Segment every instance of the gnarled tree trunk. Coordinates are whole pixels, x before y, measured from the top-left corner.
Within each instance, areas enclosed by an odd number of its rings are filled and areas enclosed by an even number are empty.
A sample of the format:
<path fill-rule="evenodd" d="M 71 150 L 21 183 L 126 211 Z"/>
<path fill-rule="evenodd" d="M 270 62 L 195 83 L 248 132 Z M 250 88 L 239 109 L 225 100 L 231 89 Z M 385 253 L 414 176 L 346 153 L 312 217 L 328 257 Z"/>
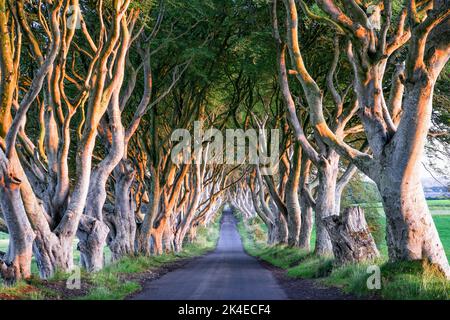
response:
<path fill-rule="evenodd" d="M 136 226 L 135 213 L 132 204 L 132 199 L 130 196 L 130 189 L 134 180 L 135 172 L 130 163 L 126 160 L 122 160 L 119 165 L 115 168 L 114 172 L 116 180 L 115 191 L 116 199 L 114 213 L 108 216 L 108 222 L 111 226 L 112 231 L 110 235 L 108 245 L 112 253 L 113 260 L 117 260 L 125 256 L 135 254 L 135 248 Z"/>
<path fill-rule="evenodd" d="M 203 182 L 201 170 L 200 163 L 195 165 L 195 177 L 194 175 L 195 182 L 194 187 L 195 187 L 193 199 L 189 205 L 188 210 L 185 216 L 182 220 L 178 229 L 176 232 L 174 242 L 175 246 L 175 250 L 178 252 L 182 250 L 183 243 L 187 233 L 191 227 L 192 223 L 198 207 L 201 195 L 202 185 Z"/>
<path fill-rule="evenodd" d="M 152 248 L 153 252 L 155 255 L 159 255 L 163 254 L 164 250 L 163 243 L 163 239 L 164 231 L 166 227 L 166 217 L 164 217 L 158 221 L 157 226 L 153 227 L 151 231 L 151 236 L 153 241 L 152 244 L 153 244 Z"/>
<path fill-rule="evenodd" d="M 0 204 L 8 231 L 10 239 L 6 254 L 0 258 L 0 275 L 8 284 L 13 283 L 19 280 L 29 278 L 31 273 L 32 246 L 35 235 L 28 220 L 22 201 L 20 193 L 20 185 L 21 181 L 16 179 L 3 153 L 0 148 Z"/>
<path fill-rule="evenodd" d="M 80 263 L 82 267 L 89 271 L 97 271 L 102 269 L 104 264 L 104 254 L 103 250 L 105 246 L 107 237 L 109 232 L 109 227 L 101 220 L 91 217 L 87 215 L 83 215 L 81 218 L 77 233 L 79 240 L 77 248 L 80 252 Z"/>
<path fill-rule="evenodd" d="M 276 233 L 275 244 L 287 244 L 288 242 L 288 236 L 289 232 L 288 227 L 288 223 L 284 215 L 279 212 L 276 211 L 276 208 L 273 208 L 276 217 L 275 221 L 276 225 Z"/>
<path fill-rule="evenodd" d="M 327 229 L 330 236 L 333 247 L 333 253 L 338 265 L 360 262 L 367 260 L 372 260 L 379 257 L 379 253 L 364 216 L 364 210 L 359 207 L 350 207 L 345 210 L 341 216 L 334 215 L 326 217 L 323 220 L 324 224 Z"/>
<path fill-rule="evenodd" d="M 386 213 L 387 224 L 386 229 L 389 258 L 391 261 L 414 260 L 419 260 L 426 259 L 431 263 L 439 267 L 444 274 L 450 277 L 450 270 L 447 258 L 441 241 L 428 207 L 424 194 L 422 185 L 419 179 L 416 175 L 399 175 L 399 171 L 393 166 L 392 170 L 387 170 L 381 173 L 378 186 L 382 199 L 383 207 Z M 416 170 L 420 170 L 417 164 Z"/>
<path fill-rule="evenodd" d="M 329 216 L 337 214 L 335 204 L 335 198 L 336 184 L 338 172 L 339 156 L 331 149 L 327 158 L 321 161 L 318 169 L 319 179 L 319 185 L 317 191 L 317 196 L 315 208 L 316 238 L 315 253 L 320 256 L 332 255 L 333 251 L 331 241 L 327 229 L 323 223 L 323 219 Z"/>
<path fill-rule="evenodd" d="M 147 212 L 141 225 L 137 232 L 136 243 L 136 249 L 137 253 L 146 255 L 150 255 L 150 251 L 151 247 L 150 245 L 151 233 L 153 226 L 155 220 L 160 210 L 161 196 L 162 191 L 161 190 L 159 178 L 159 170 L 153 170 L 153 185 L 151 206 L 149 211 Z"/>

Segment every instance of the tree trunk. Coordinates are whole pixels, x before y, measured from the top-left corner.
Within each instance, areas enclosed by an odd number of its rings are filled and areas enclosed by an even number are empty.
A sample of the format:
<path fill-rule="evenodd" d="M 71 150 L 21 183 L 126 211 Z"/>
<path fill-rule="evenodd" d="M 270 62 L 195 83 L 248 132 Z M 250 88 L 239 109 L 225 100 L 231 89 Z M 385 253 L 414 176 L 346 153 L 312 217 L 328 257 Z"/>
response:
<path fill-rule="evenodd" d="M 316 238 L 315 253 L 320 256 L 332 255 L 332 247 L 331 240 L 328 234 L 328 231 L 323 223 L 323 219 L 329 216 L 337 214 L 335 206 L 335 199 L 336 183 L 338 171 L 339 157 L 335 151 L 331 150 L 327 159 L 323 159 L 319 165 L 318 169 L 319 177 L 319 184 L 317 192 L 317 196 L 315 210 Z"/>
<path fill-rule="evenodd" d="M 278 234 L 278 230 L 276 226 L 276 225 L 271 223 L 271 224 L 268 225 L 268 235 L 267 242 L 270 246 L 271 245 L 277 244 Z"/>
<path fill-rule="evenodd" d="M 283 214 L 279 213 L 278 212 L 277 227 L 277 244 L 287 244 L 288 242 L 288 232 L 289 234 L 288 228 L 288 224 Z"/>
<path fill-rule="evenodd" d="M 108 110 L 108 115 L 111 138 L 108 154 L 98 165 L 92 174 L 90 182 L 84 214 L 81 219 L 77 234 L 80 241 L 78 246 L 81 256 L 81 265 L 89 271 L 97 271 L 103 268 L 103 250 L 106 245 L 106 241 L 109 231 L 108 227 L 103 220 L 103 209 L 106 199 L 106 184 L 108 179 L 115 167 L 119 164 L 123 157 L 125 152 L 124 131 L 121 121 L 121 113 L 119 105 L 119 94 L 120 90 L 116 90 L 113 95 Z M 119 179 L 119 184 L 127 183 L 127 179 Z M 118 192 L 127 192 L 121 185 Z M 123 79 L 123 75 L 119 86 L 121 86 Z M 130 175 L 134 175 L 131 171 Z"/>
<path fill-rule="evenodd" d="M 338 265 L 343 265 L 349 263 L 355 263 L 374 259 L 379 257 L 379 253 L 364 216 L 364 210 L 359 207 L 352 207 L 346 209 L 341 216 L 333 215 L 324 218 L 324 224 L 326 227 L 330 236 L 333 246 L 333 253 Z"/>
<path fill-rule="evenodd" d="M 175 243 L 176 245 L 175 250 L 178 252 L 182 250 L 183 243 L 187 233 L 191 226 L 199 204 L 201 195 L 202 187 L 202 177 L 200 164 L 195 165 L 195 187 L 193 199 L 189 205 L 186 215 L 182 220 L 180 225 L 175 235 Z"/>
<path fill-rule="evenodd" d="M 314 201 L 311 196 L 309 187 L 310 173 L 312 161 L 308 157 L 304 150 L 302 153 L 302 158 L 300 180 L 300 193 L 301 219 L 301 226 L 299 238 L 299 248 L 309 251 L 311 250 L 311 238 L 313 226 L 313 209 Z"/>
<path fill-rule="evenodd" d="M 300 183 L 301 163 L 301 157 L 300 144 L 297 142 L 294 147 L 294 152 L 291 169 L 289 173 L 289 177 L 286 186 L 286 206 L 288 214 L 288 246 L 299 246 L 299 236 L 302 222 L 301 219 L 301 209 L 299 199 L 299 194 L 298 192 Z"/>
<path fill-rule="evenodd" d="M 80 258 L 81 266 L 90 271 L 97 271 L 103 268 L 103 249 L 106 244 L 106 240 L 109 232 L 109 228 L 103 221 L 103 209 L 106 199 L 106 184 L 107 176 L 98 176 L 99 171 L 94 171 L 91 178 L 89 191 L 87 198 L 85 211 L 80 220 L 80 223 L 77 232 L 77 236 L 79 240 L 78 247 L 77 247 L 80 252 Z"/>
<path fill-rule="evenodd" d="M 302 191 L 301 198 L 301 226 L 299 238 L 299 248 L 309 251 L 311 250 L 311 238 L 313 226 L 313 209 L 309 202 L 306 195 Z"/>
<path fill-rule="evenodd" d="M 189 241 L 190 243 L 194 243 L 197 237 L 197 231 L 198 225 L 196 224 L 194 224 L 189 231 Z"/>
<path fill-rule="evenodd" d="M 174 251 L 174 242 L 175 238 L 170 221 L 167 221 L 166 225 L 164 229 L 162 238 L 163 244 L 163 249 L 165 253 L 169 253 L 173 251 Z M 180 250 L 181 252 L 181 247 Z"/>
<path fill-rule="evenodd" d="M 74 233 L 63 229 L 52 230 L 45 216 L 45 213 L 38 199 L 33 191 L 32 187 L 17 157 L 13 157 L 10 161 L 14 167 L 16 174 L 21 177 L 20 189 L 20 193 L 25 211 L 36 236 L 32 245 L 33 252 L 39 271 L 40 277 L 46 279 L 54 275 L 57 270 L 65 272 L 73 269 L 73 243 Z M 74 220 L 72 214 L 71 218 Z"/>
<path fill-rule="evenodd" d="M 11 284 L 19 280 L 30 278 L 31 272 L 32 246 L 35 234 L 32 229 L 26 214 L 20 194 L 20 181 L 16 179 L 8 169 L 7 160 L 5 163 L 0 157 L 0 204 L 8 230 L 10 239 L 7 252 L 4 256 L 0 257 L 0 276 L 4 279 L 7 284 Z"/>
<path fill-rule="evenodd" d="M 130 189 L 133 182 L 135 173 L 130 163 L 126 160 L 122 160 L 118 167 L 114 170 L 116 179 L 115 190 L 115 207 L 113 215 L 108 216 L 108 222 L 113 226 L 114 232 L 111 234 L 108 245 L 112 253 L 113 260 L 117 260 L 125 256 L 133 255 L 135 251 L 136 225 L 135 215 L 132 204 L 132 199 L 130 196 Z"/>
<path fill-rule="evenodd" d="M 51 277 L 58 271 L 67 272 L 73 269 L 73 237 L 68 236 L 58 237 L 52 233 L 47 233 L 44 235 L 36 235 L 39 241 L 35 241 L 33 245 L 33 251 L 38 267 L 41 278 L 47 279 Z"/>
<path fill-rule="evenodd" d="M 379 189 L 382 197 L 383 207 L 385 211 L 387 220 L 386 229 L 388 249 L 389 257 L 391 261 L 414 260 L 419 260 L 426 259 L 431 263 L 439 267 L 443 273 L 450 277 L 450 270 L 447 258 L 441 241 L 431 215 L 428 208 L 421 183 L 415 175 L 404 178 L 403 182 L 395 181 L 394 177 L 395 173 L 387 171 L 381 175 L 380 184 Z"/>
<path fill-rule="evenodd" d="M 166 217 L 163 217 L 159 222 L 158 226 L 152 229 L 151 234 L 151 236 L 153 240 L 153 253 L 156 255 L 162 255 L 164 251 L 163 244 L 163 238 L 164 230 L 166 226 Z"/>
<path fill-rule="evenodd" d="M 387 221 L 387 241 L 390 261 L 413 260 L 420 260 L 425 259 L 437 266 L 450 280 L 450 266 L 436 228 L 426 202 L 419 174 L 423 152 L 431 119 L 434 82 L 426 72 L 419 69 L 411 81 L 407 82 L 407 93 L 403 106 L 403 115 L 394 138 L 385 146 L 384 151 L 379 157 L 376 170 L 372 173 L 372 179 L 376 182 L 381 195 Z"/>
<path fill-rule="evenodd" d="M 78 234 L 79 242 L 77 248 L 80 252 L 80 263 L 82 267 L 89 271 L 93 272 L 101 270 L 104 264 L 104 249 L 109 231 L 109 227 L 102 221 L 84 214 L 81 218 L 77 234 Z"/>
<path fill-rule="evenodd" d="M 153 181 L 153 189 L 152 196 L 151 207 L 149 211 L 145 216 L 143 221 L 138 231 L 136 242 L 136 251 L 140 254 L 146 255 L 150 255 L 150 240 L 152 236 L 151 234 L 153 227 L 154 222 L 158 214 L 160 209 L 161 197 L 161 190 L 159 178 L 159 170 L 157 169 L 152 171 Z"/>

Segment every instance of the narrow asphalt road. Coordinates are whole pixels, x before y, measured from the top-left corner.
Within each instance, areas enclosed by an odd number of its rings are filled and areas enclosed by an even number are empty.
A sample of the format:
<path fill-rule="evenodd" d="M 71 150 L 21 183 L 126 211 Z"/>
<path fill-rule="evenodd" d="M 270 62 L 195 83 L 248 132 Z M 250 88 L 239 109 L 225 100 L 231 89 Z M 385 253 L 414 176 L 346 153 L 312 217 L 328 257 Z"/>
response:
<path fill-rule="evenodd" d="M 146 282 L 143 291 L 134 296 L 133 300 L 280 300 L 289 298 L 277 282 L 271 271 L 261 266 L 259 262 L 245 253 L 236 226 L 236 221 L 231 212 L 225 212 L 223 217 L 218 245 L 215 251 L 200 258 L 190 262 L 184 267 L 169 273 L 156 280 Z"/>

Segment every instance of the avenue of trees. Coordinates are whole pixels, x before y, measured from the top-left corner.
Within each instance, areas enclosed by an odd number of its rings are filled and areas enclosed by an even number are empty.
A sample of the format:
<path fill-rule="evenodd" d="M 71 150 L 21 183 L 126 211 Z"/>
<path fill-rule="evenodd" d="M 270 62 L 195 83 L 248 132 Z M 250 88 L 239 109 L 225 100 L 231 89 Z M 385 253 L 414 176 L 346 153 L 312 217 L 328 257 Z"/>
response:
<path fill-rule="evenodd" d="M 258 216 L 268 228 L 268 242 L 311 250 L 311 236 L 315 225 L 314 255 L 334 255 L 339 264 L 376 258 L 379 254 L 362 208 L 349 206 L 342 196 L 350 181 L 369 178 L 377 185 L 386 217 L 386 237 L 390 261 L 428 260 L 450 279 L 450 267 L 425 199 L 420 179 L 422 156 L 428 146 L 448 144 L 449 106 L 450 2 L 446 0 L 315 0 L 198 0 L 186 1 L 164 0 L 0 0 L 0 231 L 9 233 L 8 251 L 0 253 L 0 276 L 7 284 L 30 277 L 33 257 L 42 279 L 74 268 L 73 245 L 76 239 L 82 268 L 95 272 L 105 267 L 104 250 L 108 246 L 114 260 L 133 255 L 155 255 L 182 250 L 185 242 L 195 240 L 198 225 L 207 225 L 227 202 L 247 218 Z M 263 167 L 245 162 L 233 165 L 210 161 L 210 138 L 200 142 L 203 149 L 178 164 L 170 156 L 177 142 L 171 138 L 175 129 L 193 130 L 196 121 L 203 129 L 280 130 L 280 155 L 275 176 L 263 174 Z"/>

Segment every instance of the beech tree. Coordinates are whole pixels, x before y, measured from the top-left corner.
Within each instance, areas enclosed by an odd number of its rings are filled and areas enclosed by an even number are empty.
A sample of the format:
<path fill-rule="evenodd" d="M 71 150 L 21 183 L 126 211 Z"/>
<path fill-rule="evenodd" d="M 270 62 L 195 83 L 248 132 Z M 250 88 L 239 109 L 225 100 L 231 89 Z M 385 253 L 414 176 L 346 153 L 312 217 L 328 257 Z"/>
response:
<path fill-rule="evenodd" d="M 112 23 L 108 34 L 102 19 L 103 1 L 97 5 L 100 20 L 99 45 L 91 47 L 93 56 L 84 76 L 76 74 L 70 75 L 67 71 L 67 63 L 76 30 L 67 16 L 70 6 L 79 7 L 78 0 L 68 1 L 52 1 L 36 4 L 35 8 L 25 8 L 23 1 L 8 4 L 8 11 L 3 1 L 2 13 L 8 12 L 9 21 L 3 14 L 3 24 L 5 31 L 2 36 L 9 50 L 2 58 L 8 64 L 7 59 L 16 58 L 16 68 L 10 69 L 13 81 L 4 77 L 3 83 L 14 86 L 13 97 L 5 97 L 3 107 L 7 114 L 14 105 L 17 110 L 8 127 L 8 121 L 2 123 L 6 135 L 2 142 L 4 151 L 5 171 L 3 175 L 9 177 L 5 186 L 5 195 L 14 190 L 15 211 L 2 210 L 5 216 L 11 214 L 25 221 L 24 212 L 32 229 L 19 227 L 25 233 L 20 236 L 21 242 L 28 241 L 28 248 L 32 246 L 41 276 L 45 278 L 51 276 L 58 269 L 63 271 L 71 269 L 73 264 L 72 242 L 85 206 L 91 172 L 92 157 L 98 125 L 109 104 L 112 94 L 120 85 L 120 77 L 107 78 L 114 73 L 120 74 L 123 67 L 127 50 L 124 40 L 128 31 L 127 12 L 129 1 L 115 1 L 112 5 Z M 85 121 L 83 125 L 76 155 L 76 178 L 71 192 L 69 186 L 68 156 L 71 139 L 70 130 L 71 120 L 79 107 L 84 108 Z M 22 33 L 26 39 L 38 68 L 31 80 L 31 85 L 22 93 L 19 63 L 22 51 Z M 40 105 L 42 117 L 40 122 L 41 138 L 37 147 L 24 131 L 28 112 L 40 94 L 45 84 L 43 101 Z M 27 252 L 26 258 L 22 256 L 20 260 L 24 266 L 17 266 L 16 278 L 27 277 L 31 259 L 30 250 L 26 249 L 12 237 L 10 243 L 11 248 L 22 248 L 22 253 Z M 34 33 L 30 26 L 29 9 L 37 9 L 41 34 Z M 78 92 L 73 98 L 66 95 L 65 82 L 68 78 Z M 37 37 L 46 39 L 45 55 Z M 12 38 L 7 31 L 8 26 L 17 29 Z M 23 150 L 15 149 L 19 137 Z M 9 226 L 7 230 L 13 230 L 19 226 Z M 2 66 L 2 75 L 6 75 L 6 69 Z M 93 40 L 85 31 L 86 39 Z M 49 15 L 47 22 L 43 10 Z"/>
<path fill-rule="evenodd" d="M 125 66 L 130 72 L 127 85 L 121 90 L 115 91 L 111 99 L 110 110 L 100 123 L 100 134 L 108 153 L 104 159 L 98 164 L 93 172 L 89 189 L 87 205 L 79 227 L 78 235 L 80 241 L 78 246 L 81 252 L 81 263 L 87 270 L 98 270 L 102 268 L 103 260 L 103 250 L 107 240 L 115 261 L 126 255 L 131 255 L 135 253 L 135 248 L 134 244 L 136 232 L 135 211 L 132 204 L 131 189 L 135 175 L 134 163 L 128 159 L 128 148 L 130 141 L 138 129 L 143 116 L 153 107 L 168 95 L 189 65 L 188 61 L 174 67 L 171 73 L 171 83 L 155 97 L 152 96 L 154 82 L 152 72 L 152 57 L 161 47 L 152 48 L 151 43 L 160 30 L 164 15 L 164 6 L 162 2 L 153 29 L 146 31 L 144 26 L 137 26 L 139 12 L 137 10 L 130 19 L 130 29 L 126 45 L 129 49 Z M 142 70 L 143 87 L 141 99 L 128 125 L 123 124 L 122 115 L 126 112 L 131 113 L 130 99 L 134 96 L 138 74 Z M 114 210 L 105 215 L 103 209 L 106 199 L 106 186 L 108 179 L 113 172 L 115 181 L 114 188 L 115 201 Z M 136 50 L 141 61 L 136 68 L 130 58 L 132 50 Z M 125 70 L 121 70 L 122 79 L 125 74 Z M 176 35 L 177 39 L 183 35 Z"/>
<path fill-rule="evenodd" d="M 438 78 L 448 69 L 450 8 L 447 0 L 366 1 L 358 0 L 272 1 L 269 16 L 267 1 L 253 0 L 162 1 L 100 0 L 0 0 L 0 232 L 9 233 L 8 251 L 0 254 L 0 275 L 7 284 L 30 277 L 32 257 L 36 261 L 40 277 L 46 279 L 58 271 L 67 272 L 74 267 L 74 242 L 80 252 L 80 265 L 91 273 L 105 267 L 105 247 L 110 249 L 113 262 L 127 256 L 181 252 L 185 243 L 196 240 L 198 226 L 207 226 L 227 203 L 248 219 L 259 217 L 267 227 L 267 244 L 297 247 L 309 251 L 314 222 L 316 233 L 315 254 L 335 256 L 337 263 L 358 262 L 379 256 L 361 208 L 344 208 L 350 201 L 341 202 L 343 191 L 358 170 L 376 183 L 386 215 L 387 242 L 391 261 L 427 259 L 450 278 L 450 268 L 424 197 L 418 170 L 428 137 L 447 144 L 449 137 L 442 133 L 448 126 L 446 78 Z M 214 157 L 234 151 L 239 142 L 216 143 L 231 128 L 243 131 L 252 129 L 260 134 L 257 145 L 251 145 L 268 157 L 273 128 L 279 130 L 280 147 L 274 175 L 267 175 L 265 164 L 248 163 L 249 155 L 232 164 Z M 177 129 L 189 137 L 190 152 L 178 154 Z M 436 82 L 441 90 L 434 94 Z"/>
<path fill-rule="evenodd" d="M 286 52 L 288 47 L 294 69 L 293 73 L 301 80 L 301 67 L 303 63 L 300 59 L 300 49 L 298 40 L 297 17 L 291 13 L 293 2 L 284 1 L 287 14 L 287 44 L 282 41 L 278 25 L 277 8 L 277 1 L 274 1 L 272 16 L 273 21 L 274 35 L 278 48 L 278 58 L 279 80 L 284 102 L 287 108 L 289 121 L 295 133 L 296 140 L 301 144 L 306 155 L 317 168 L 319 181 L 314 207 L 316 216 L 316 241 L 315 252 L 319 255 L 332 255 L 332 245 L 327 231 L 322 221 L 326 217 L 332 215 L 338 215 L 340 211 L 340 199 L 344 188 L 356 171 L 356 167 L 351 165 L 347 168 L 346 172 L 339 177 L 340 156 L 333 148 L 327 147 L 320 137 L 316 135 L 315 142 L 316 146 L 313 146 L 308 138 L 298 117 L 296 109 L 296 103 L 293 97 L 289 86 L 288 73 L 286 65 Z M 334 85 L 335 72 L 339 59 L 340 47 L 337 41 L 331 68 L 327 76 L 327 85 L 332 95 L 335 108 L 332 117 L 328 120 L 332 127 L 331 132 L 343 141 L 349 135 L 357 133 L 362 129 L 359 125 L 347 126 L 351 121 L 358 107 L 358 103 L 354 101 L 349 103 L 345 101 L 349 92 L 348 89 L 341 95 Z M 351 106 L 344 111 L 344 106 Z"/>
<path fill-rule="evenodd" d="M 297 62 L 296 70 L 308 103 L 312 126 L 326 144 L 348 159 L 376 183 L 381 195 L 387 219 L 387 241 L 389 249 L 389 256 L 392 261 L 425 259 L 438 266 L 449 278 L 450 268 L 435 226 L 428 209 L 418 173 L 430 122 L 434 86 L 450 55 L 450 43 L 445 35 L 448 29 L 450 9 L 448 1 L 425 1 L 420 3 L 405 1 L 404 8 L 397 17 L 397 27 L 393 27 L 392 1 L 379 2 L 379 7 L 383 5 L 381 31 L 373 25 L 363 1 L 316 1 L 317 5 L 326 15 L 322 20 L 331 25 L 349 42 L 347 57 L 354 70 L 354 89 L 359 107 L 358 111 L 372 154 L 368 154 L 352 148 L 327 125 L 323 113 L 323 93 L 308 71 L 298 47 L 291 49 Z M 383 77 L 394 53 L 403 47 L 407 52 L 403 66 L 395 74 L 388 100 L 384 96 Z M 297 30 L 297 7 L 295 1 L 284 1 L 290 18 L 289 29 Z M 300 2 L 304 13 L 315 18 L 304 3 Z"/>

